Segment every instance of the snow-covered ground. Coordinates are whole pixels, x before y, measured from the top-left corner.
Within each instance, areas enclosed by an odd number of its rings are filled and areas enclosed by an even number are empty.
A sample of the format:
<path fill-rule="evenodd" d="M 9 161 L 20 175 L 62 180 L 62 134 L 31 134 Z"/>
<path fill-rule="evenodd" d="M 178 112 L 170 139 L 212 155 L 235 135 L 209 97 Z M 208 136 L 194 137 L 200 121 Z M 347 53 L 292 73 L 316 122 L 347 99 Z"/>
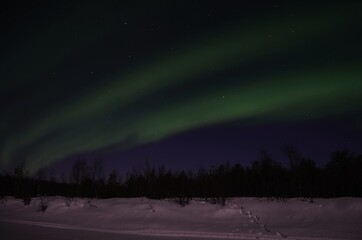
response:
<path fill-rule="evenodd" d="M 309 239 L 362 239 L 362 198 L 314 199 L 314 204 L 298 199 L 289 199 L 285 202 L 270 201 L 258 198 L 239 198 L 227 199 L 226 206 L 214 205 L 197 199 L 192 201 L 190 205 L 181 207 L 171 200 L 152 200 L 144 198 L 128 199 L 108 199 L 98 200 L 78 199 L 68 202 L 62 197 L 44 198 L 47 208 L 44 213 L 39 210 L 40 198 L 33 199 L 29 206 L 24 206 L 21 200 L 10 198 L 4 203 L 0 205 L 0 225 L 1 235 L 6 234 L 13 238 L 17 236 L 18 232 L 29 232 L 33 231 L 44 234 L 55 235 L 60 239 L 70 239 L 69 234 L 79 234 L 78 239 L 114 239 L 118 236 L 122 236 L 121 239 L 177 239 L 183 238 L 196 239 L 214 238 L 225 239 Z M 62 235 L 56 235 L 58 230 Z"/>

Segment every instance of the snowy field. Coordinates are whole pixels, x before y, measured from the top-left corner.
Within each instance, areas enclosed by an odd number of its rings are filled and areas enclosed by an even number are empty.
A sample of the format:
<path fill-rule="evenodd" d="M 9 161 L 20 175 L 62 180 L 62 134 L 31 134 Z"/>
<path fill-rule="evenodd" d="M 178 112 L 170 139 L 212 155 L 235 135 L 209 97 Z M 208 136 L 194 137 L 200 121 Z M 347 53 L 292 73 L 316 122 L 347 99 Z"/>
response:
<path fill-rule="evenodd" d="M 236 198 L 228 199 L 225 206 L 215 205 L 196 199 L 189 205 L 181 207 L 172 200 L 150 200 L 145 198 L 127 199 L 109 199 L 97 200 L 79 199 L 68 201 L 62 197 L 55 197 L 42 199 L 47 207 L 44 213 L 38 209 L 42 198 L 34 198 L 29 206 L 24 206 L 22 200 L 10 198 L 0 204 L 0 234 L 2 239 L 103 239 L 107 240 L 112 239 L 175 239 L 297 239 L 362 239 L 362 198 L 314 199 L 314 204 L 298 199 L 289 199 L 285 202 L 270 201 L 258 198 Z"/>

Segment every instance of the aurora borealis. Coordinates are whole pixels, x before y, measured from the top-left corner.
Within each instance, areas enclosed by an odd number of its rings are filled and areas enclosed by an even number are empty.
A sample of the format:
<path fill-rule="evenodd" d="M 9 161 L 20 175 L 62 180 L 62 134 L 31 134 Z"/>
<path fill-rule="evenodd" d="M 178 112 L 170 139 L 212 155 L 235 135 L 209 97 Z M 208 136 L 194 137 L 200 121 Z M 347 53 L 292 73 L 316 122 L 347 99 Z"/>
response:
<path fill-rule="evenodd" d="M 238 122 L 246 129 L 251 126 L 285 122 L 322 121 L 334 118 L 342 119 L 339 125 L 346 125 L 345 117 L 358 123 L 362 108 L 362 89 L 361 4 L 356 3 L 323 5 L 281 5 L 274 3 L 229 3 L 223 7 L 221 1 L 188 3 L 180 2 L 152 4 L 145 2 L 138 3 L 112 2 L 105 4 L 94 2 L 63 3 L 54 1 L 25 6 L 12 5 L 1 9 L 3 22 L 5 26 L 1 47 L 1 73 L 0 166 L 5 167 L 25 159 L 28 170 L 32 171 L 77 155 L 100 151 L 133 151 L 142 145 L 163 140 L 181 133 L 211 126 Z M 361 132 L 361 124 L 353 130 Z M 31 8 L 31 12 L 19 9 Z"/>

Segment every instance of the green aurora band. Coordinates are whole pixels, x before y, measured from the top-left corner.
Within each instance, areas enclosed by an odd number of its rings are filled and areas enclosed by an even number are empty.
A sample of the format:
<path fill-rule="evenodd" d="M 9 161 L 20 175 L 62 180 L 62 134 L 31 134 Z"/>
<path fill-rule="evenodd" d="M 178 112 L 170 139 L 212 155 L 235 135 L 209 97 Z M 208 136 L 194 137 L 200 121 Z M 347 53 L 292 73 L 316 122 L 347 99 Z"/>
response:
<path fill-rule="evenodd" d="M 145 98 L 164 93 L 175 87 L 193 83 L 195 79 L 207 77 L 211 74 L 224 71 L 235 66 L 241 66 L 255 62 L 267 56 L 283 53 L 301 45 L 306 41 L 321 37 L 348 23 L 340 23 L 337 18 L 329 18 L 335 13 L 333 9 L 323 15 L 318 13 L 307 18 L 281 19 L 270 23 L 259 22 L 255 24 L 227 30 L 216 36 L 190 44 L 171 56 L 160 56 L 132 72 L 113 77 L 107 81 L 103 88 L 93 90 L 72 104 L 54 110 L 20 134 L 9 137 L 1 150 L 1 165 L 8 165 L 19 151 L 25 151 L 27 167 L 30 171 L 35 171 L 40 167 L 76 154 L 103 149 L 114 145 L 123 148 L 155 141 L 186 130 L 226 121 L 259 119 L 263 121 L 270 121 L 288 119 L 300 119 L 300 112 L 307 112 L 314 117 L 321 117 L 361 108 L 362 71 L 357 62 L 336 66 L 315 66 L 302 69 L 294 69 L 280 73 L 262 73 L 256 76 L 241 76 L 230 79 L 220 79 L 224 84 L 207 84 L 196 90 L 191 91 L 185 97 L 173 98 L 164 102 L 147 102 Z"/>

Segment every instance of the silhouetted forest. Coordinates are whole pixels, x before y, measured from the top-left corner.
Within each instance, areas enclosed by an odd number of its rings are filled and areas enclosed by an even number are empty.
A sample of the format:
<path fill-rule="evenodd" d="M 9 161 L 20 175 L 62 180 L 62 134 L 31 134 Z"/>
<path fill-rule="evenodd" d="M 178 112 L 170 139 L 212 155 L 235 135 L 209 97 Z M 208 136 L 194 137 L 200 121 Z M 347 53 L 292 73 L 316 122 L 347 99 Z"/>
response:
<path fill-rule="evenodd" d="M 24 199 L 24 205 L 35 196 L 55 196 L 97 198 L 127 197 L 146 197 L 155 199 L 172 198 L 178 199 L 181 205 L 186 205 L 192 197 L 204 198 L 214 202 L 223 204 L 226 197 L 264 197 L 282 199 L 293 197 L 301 197 L 311 199 L 318 197 L 338 197 L 347 196 L 362 197 L 362 155 L 357 155 L 347 150 L 337 151 L 331 154 L 329 163 L 322 167 L 318 167 L 312 159 L 302 158 L 293 146 L 284 146 L 283 150 L 289 161 L 286 167 L 274 161 L 270 154 L 264 151 L 260 152 L 260 159 L 247 166 L 224 164 L 206 169 L 200 169 L 196 172 L 173 171 L 162 166 L 153 168 L 147 161 L 142 171 L 134 170 L 122 178 L 115 168 L 108 176 L 104 176 L 104 167 L 101 159 L 90 162 L 83 160 L 76 161 L 72 167 L 70 174 L 70 181 L 68 181 L 63 172 L 61 181 L 56 181 L 52 174 L 46 179 L 44 169 L 40 169 L 35 176 L 29 176 L 22 165 L 17 166 L 12 173 L 1 173 L 0 178 L 0 196 L 13 196 Z"/>

